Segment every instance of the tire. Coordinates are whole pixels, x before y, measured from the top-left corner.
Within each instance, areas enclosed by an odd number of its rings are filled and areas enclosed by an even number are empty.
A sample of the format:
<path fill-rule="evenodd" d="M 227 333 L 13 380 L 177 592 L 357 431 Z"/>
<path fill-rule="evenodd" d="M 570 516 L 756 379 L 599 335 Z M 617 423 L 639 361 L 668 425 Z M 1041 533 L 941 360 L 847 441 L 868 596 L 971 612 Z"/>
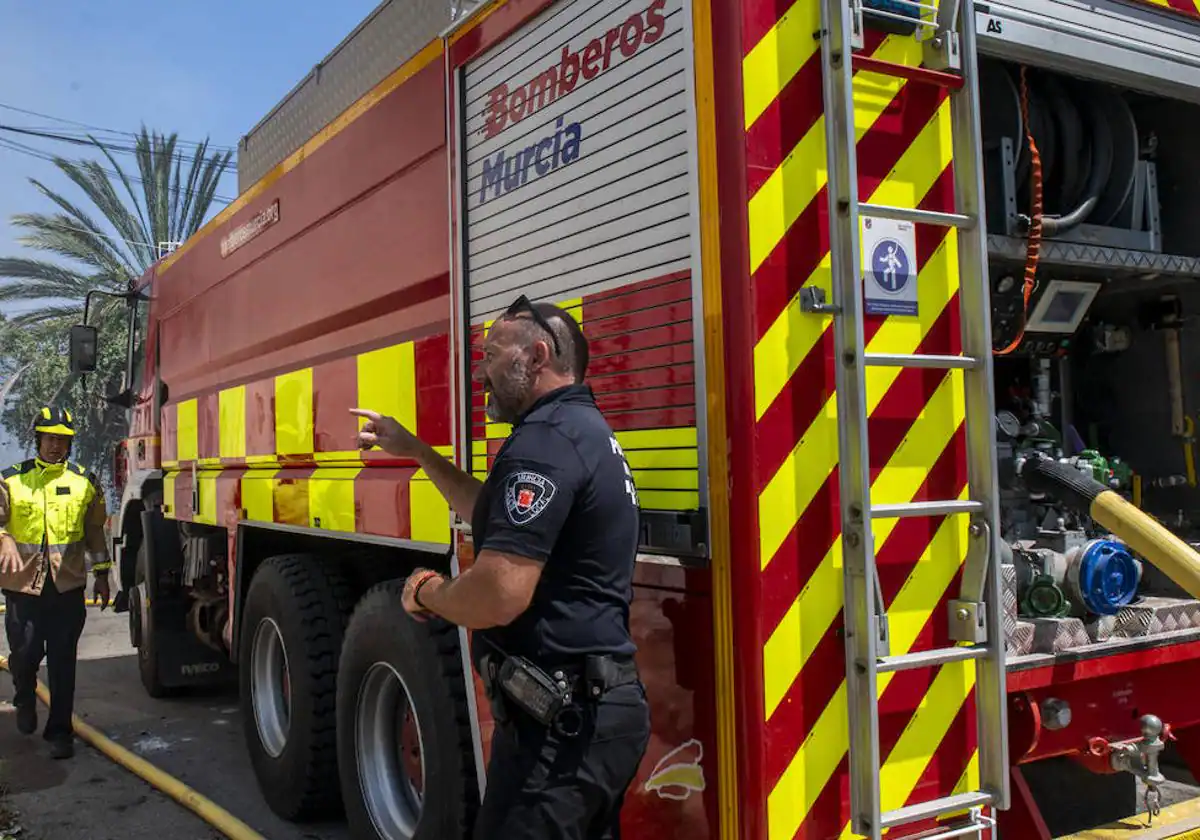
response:
<path fill-rule="evenodd" d="M 131 641 L 137 643 L 139 675 L 145 691 L 151 698 L 161 699 L 174 695 L 175 690 L 164 685 L 159 665 L 154 619 L 150 610 L 145 610 L 144 617 L 142 607 L 145 602 L 147 593 L 146 581 L 148 542 L 143 540 L 137 552 L 135 579 L 135 587 L 131 595 L 129 616 L 131 636 Z"/>
<path fill-rule="evenodd" d="M 419 624 L 407 615 L 401 604 L 402 581 L 388 581 L 370 590 L 359 602 L 347 629 L 338 676 L 338 749 L 342 794 L 351 836 L 363 840 L 457 840 L 468 837 L 479 803 L 471 729 L 457 628 L 438 619 Z M 410 745 L 418 751 L 419 767 L 406 760 L 402 754 Z M 415 724 L 401 715 L 406 700 L 415 715 Z M 418 805 L 409 792 L 419 786 L 421 798 Z M 408 783 L 419 774 L 418 786 Z M 383 714 L 372 713 L 372 708 L 383 708 Z"/>
<path fill-rule="evenodd" d="M 337 768 L 335 703 L 338 659 L 352 599 L 347 581 L 339 571 L 316 557 L 287 555 L 266 560 L 255 572 L 245 600 L 240 637 L 239 678 L 244 735 L 259 786 L 271 810 L 282 819 L 295 822 L 340 814 Z M 286 667 L 286 677 L 267 666 L 273 661 Z"/>

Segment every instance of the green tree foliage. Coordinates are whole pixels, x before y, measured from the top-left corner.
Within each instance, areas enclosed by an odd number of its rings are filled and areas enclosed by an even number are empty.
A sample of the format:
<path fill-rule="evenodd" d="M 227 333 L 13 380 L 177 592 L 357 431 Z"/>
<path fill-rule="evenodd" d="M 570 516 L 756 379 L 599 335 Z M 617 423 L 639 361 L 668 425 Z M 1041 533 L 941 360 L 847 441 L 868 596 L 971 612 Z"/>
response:
<path fill-rule="evenodd" d="M 159 257 L 158 244 L 185 241 L 204 224 L 220 178 L 230 163 L 231 152 L 209 152 L 207 140 L 192 150 L 180 151 L 176 135 L 149 134 L 143 126 L 134 146 L 138 174 L 130 176 L 101 142 L 89 137 L 102 159 L 54 160 L 55 167 L 83 194 L 87 207 L 35 179 L 29 180 L 56 210 L 13 215 L 12 224 L 22 231 L 17 242 L 38 254 L 0 258 L 0 303 L 35 303 L 34 308 L 0 322 L 0 390 L 19 372 L 4 401 L 0 422 L 22 444 L 32 448 L 31 421 L 38 407 L 57 398 L 77 416 L 77 437 L 73 458 L 104 476 L 110 471 L 112 446 L 125 434 L 127 411 L 108 402 L 105 397 L 137 383 L 124 383 L 129 311 L 124 300 L 93 294 L 87 322 L 100 330 L 98 370 L 71 382 L 66 358 L 69 327 L 82 319 L 86 294 L 93 289 L 123 295 Z M 139 321 L 145 325 L 145 304 L 141 304 Z M 145 329 L 137 329 L 139 343 Z"/>

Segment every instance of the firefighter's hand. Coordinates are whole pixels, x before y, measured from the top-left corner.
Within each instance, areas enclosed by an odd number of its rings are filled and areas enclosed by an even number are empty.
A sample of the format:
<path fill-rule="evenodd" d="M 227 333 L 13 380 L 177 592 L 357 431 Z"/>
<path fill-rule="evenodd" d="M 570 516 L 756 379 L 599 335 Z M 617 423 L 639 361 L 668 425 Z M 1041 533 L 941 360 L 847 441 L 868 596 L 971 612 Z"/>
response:
<path fill-rule="evenodd" d="M 12 537 L 6 534 L 0 538 L 0 574 L 6 575 L 15 573 L 21 569 L 23 564 L 15 542 Z"/>
<path fill-rule="evenodd" d="M 393 418 L 370 410 L 354 408 L 350 410 L 352 414 L 366 418 L 367 422 L 363 426 L 358 435 L 358 447 L 365 450 L 377 446 L 392 456 L 415 458 L 419 456 L 425 448 L 423 442 Z"/>
<path fill-rule="evenodd" d="M 93 592 L 96 599 L 100 601 L 102 613 L 108 607 L 111 595 L 109 576 L 106 573 L 101 575 L 95 576 Z"/>

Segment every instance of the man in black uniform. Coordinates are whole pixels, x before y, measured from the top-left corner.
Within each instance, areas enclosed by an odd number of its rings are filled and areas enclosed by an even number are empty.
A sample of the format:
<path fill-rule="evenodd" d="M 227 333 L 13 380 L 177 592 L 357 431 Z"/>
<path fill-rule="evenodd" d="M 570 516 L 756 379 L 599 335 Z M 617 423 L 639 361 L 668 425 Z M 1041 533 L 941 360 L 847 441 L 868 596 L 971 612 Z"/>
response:
<path fill-rule="evenodd" d="M 547 304 L 532 305 L 523 295 L 488 331 L 476 376 L 488 396 L 488 417 L 514 426 L 484 483 L 455 467 L 391 418 L 356 409 L 366 419 L 358 443 L 416 459 L 458 514 L 471 522 L 476 561 L 453 580 L 420 568 L 407 579 L 404 607 L 421 621 L 431 613 L 473 630 L 473 660 L 488 690 L 496 721 L 485 799 L 475 827 L 475 840 L 519 840 L 539 838 L 619 839 L 619 817 L 624 795 L 647 748 L 650 725 L 645 692 L 634 665 L 629 610 L 638 540 L 639 507 L 627 460 L 584 380 L 589 350 L 578 324 L 563 310 Z"/>

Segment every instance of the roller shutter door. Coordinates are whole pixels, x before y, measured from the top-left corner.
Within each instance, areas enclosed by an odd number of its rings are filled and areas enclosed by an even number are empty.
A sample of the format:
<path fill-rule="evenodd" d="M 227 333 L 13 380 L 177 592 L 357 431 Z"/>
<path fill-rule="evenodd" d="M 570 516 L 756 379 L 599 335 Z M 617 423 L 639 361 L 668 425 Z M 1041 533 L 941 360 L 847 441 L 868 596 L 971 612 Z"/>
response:
<path fill-rule="evenodd" d="M 462 69 L 457 90 L 463 121 L 458 167 L 461 190 L 465 314 L 476 351 L 483 328 L 521 294 L 566 307 L 580 320 L 592 353 L 588 379 L 632 466 L 646 525 L 648 511 L 664 512 L 663 523 L 705 508 L 702 413 L 703 357 L 698 341 L 693 96 L 691 88 L 691 32 L 683 0 L 568 0 L 555 3 Z M 484 420 L 482 394 L 475 392 L 471 408 L 474 469 L 481 472 L 508 431 Z M 646 536 L 645 543 L 670 551 L 705 542 L 705 525 L 700 517 L 683 539 Z"/>
<path fill-rule="evenodd" d="M 1200 19 L 1147 4 L 1124 3 L 1117 0 L 1008 0 L 975 4 L 975 22 L 981 54 L 1055 69 L 1067 73 L 1153 93 L 1200 103 Z"/>

